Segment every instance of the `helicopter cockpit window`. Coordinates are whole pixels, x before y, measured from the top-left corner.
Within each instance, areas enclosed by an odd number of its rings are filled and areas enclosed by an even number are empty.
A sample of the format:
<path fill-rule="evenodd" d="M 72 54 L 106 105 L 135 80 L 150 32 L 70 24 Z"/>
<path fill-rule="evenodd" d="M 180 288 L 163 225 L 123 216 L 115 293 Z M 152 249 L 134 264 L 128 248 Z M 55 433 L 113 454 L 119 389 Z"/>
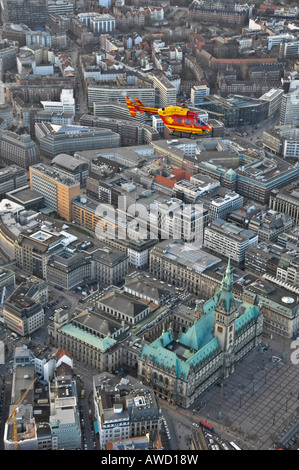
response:
<path fill-rule="evenodd" d="M 185 119 L 185 124 L 187 125 L 191 125 L 191 120 L 189 119 Z"/>

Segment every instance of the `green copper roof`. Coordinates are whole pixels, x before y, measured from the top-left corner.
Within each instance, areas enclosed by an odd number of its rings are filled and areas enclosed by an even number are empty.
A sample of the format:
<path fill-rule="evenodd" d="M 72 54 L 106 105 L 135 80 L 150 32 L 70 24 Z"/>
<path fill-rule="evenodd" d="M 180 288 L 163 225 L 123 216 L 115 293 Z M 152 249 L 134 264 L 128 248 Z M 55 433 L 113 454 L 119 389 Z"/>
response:
<path fill-rule="evenodd" d="M 218 298 L 217 307 L 223 307 L 226 312 L 230 312 L 232 306 L 234 306 L 235 302 L 234 297 L 232 292 L 233 284 L 233 274 L 231 270 L 230 263 L 230 256 L 228 262 L 228 263 L 225 275 L 224 274 L 223 278 L 220 291 Z"/>
<path fill-rule="evenodd" d="M 181 333 L 179 340 L 174 343 L 172 332 L 168 331 L 162 335 L 150 345 L 143 345 L 140 358 L 147 360 L 150 355 L 157 366 L 166 369 L 174 368 L 175 373 L 177 377 L 182 377 L 186 380 L 188 376 L 191 366 L 196 367 L 211 354 L 213 354 L 219 347 L 218 339 L 213 337 L 214 311 L 211 311 L 210 313 L 201 318 L 192 326 L 188 329 L 186 333 Z M 177 348 L 181 349 L 180 356 L 177 352 Z"/>
<path fill-rule="evenodd" d="M 197 351 L 207 344 L 213 337 L 214 317 L 214 311 L 211 312 L 202 317 L 196 322 L 184 333 L 182 332 L 180 333 L 179 342 Z"/>
<path fill-rule="evenodd" d="M 246 304 L 248 303 L 244 302 L 241 304 L 246 307 L 246 311 L 240 316 L 235 320 L 235 332 L 237 333 L 242 327 L 246 326 L 249 322 L 253 320 L 255 321 L 257 319 L 259 312 L 259 308 L 251 304 Z"/>
<path fill-rule="evenodd" d="M 110 337 L 100 338 L 96 337 L 92 334 L 81 329 L 77 327 L 72 324 L 68 324 L 60 328 L 62 332 L 79 340 L 98 349 L 102 352 L 104 352 L 114 345 L 117 341 Z"/>
<path fill-rule="evenodd" d="M 174 340 L 171 330 L 164 333 L 150 345 L 143 345 L 140 358 L 146 361 L 151 357 L 153 364 L 162 370 L 172 370 L 178 378 L 182 378 L 187 381 L 190 369 L 197 369 L 204 362 L 210 359 L 211 356 L 221 351 L 221 347 L 217 337 L 213 337 L 214 331 L 214 327 L 215 307 L 222 307 L 226 312 L 230 312 L 232 308 L 236 308 L 239 315 L 235 320 L 235 331 L 238 332 L 249 323 L 256 320 L 260 310 L 255 306 L 246 302 L 240 302 L 238 309 L 232 292 L 233 282 L 233 275 L 230 266 L 230 258 L 224 275 L 220 291 L 215 294 L 210 300 L 204 303 L 203 307 L 204 315 L 185 332 L 181 332 L 177 341 Z"/>

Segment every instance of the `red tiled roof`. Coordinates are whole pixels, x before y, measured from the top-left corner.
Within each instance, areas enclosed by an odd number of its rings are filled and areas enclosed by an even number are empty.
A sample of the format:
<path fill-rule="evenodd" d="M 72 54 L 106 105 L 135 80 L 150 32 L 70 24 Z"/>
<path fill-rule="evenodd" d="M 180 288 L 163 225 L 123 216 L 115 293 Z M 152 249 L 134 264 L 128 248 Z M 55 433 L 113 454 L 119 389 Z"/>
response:
<path fill-rule="evenodd" d="M 255 58 L 247 59 L 220 59 L 213 57 L 211 58 L 211 62 L 226 63 L 238 63 L 242 64 L 243 63 L 273 63 L 277 62 L 277 58 L 259 58 L 253 59 Z"/>
<path fill-rule="evenodd" d="M 59 348 L 56 353 L 57 360 L 58 359 L 59 359 L 65 355 L 69 357 L 70 359 L 71 357 L 71 356 L 65 349 L 61 348 Z"/>

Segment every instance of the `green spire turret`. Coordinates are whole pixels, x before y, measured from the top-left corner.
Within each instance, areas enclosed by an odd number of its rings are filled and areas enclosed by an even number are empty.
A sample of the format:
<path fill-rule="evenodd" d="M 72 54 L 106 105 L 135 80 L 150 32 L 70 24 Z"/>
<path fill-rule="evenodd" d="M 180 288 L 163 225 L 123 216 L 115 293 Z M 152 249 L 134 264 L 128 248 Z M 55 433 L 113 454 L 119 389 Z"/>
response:
<path fill-rule="evenodd" d="M 229 257 L 226 271 L 222 281 L 220 292 L 218 299 L 218 306 L 223 306 L 226 312 L 230 312 L 232 306 L 234 306 L 234 297 L 232 292 L 233 286 L 233 274 L 230 265 L 230 257 Z"/>

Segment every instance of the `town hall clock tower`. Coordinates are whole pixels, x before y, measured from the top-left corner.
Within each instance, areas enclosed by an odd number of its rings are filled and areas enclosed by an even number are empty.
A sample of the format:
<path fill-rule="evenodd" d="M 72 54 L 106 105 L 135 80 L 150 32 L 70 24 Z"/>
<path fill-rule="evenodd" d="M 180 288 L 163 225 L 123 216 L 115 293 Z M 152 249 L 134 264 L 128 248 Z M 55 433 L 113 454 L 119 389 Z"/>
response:
<path fill-rule="evenodd" d="M 214 326 L 214 336 L 218 338 L 220 344 L 223 352 L 223 378 L 224 378 L 234 371 L 234 351 L 235 329 L 235 321 L 237 309 L 236 303 L 232 292 L 233 286 L 233 274 L 230 265 L 230 259 L 229 259 L 226 272 L 223 278 L 215 309 Z"/>

